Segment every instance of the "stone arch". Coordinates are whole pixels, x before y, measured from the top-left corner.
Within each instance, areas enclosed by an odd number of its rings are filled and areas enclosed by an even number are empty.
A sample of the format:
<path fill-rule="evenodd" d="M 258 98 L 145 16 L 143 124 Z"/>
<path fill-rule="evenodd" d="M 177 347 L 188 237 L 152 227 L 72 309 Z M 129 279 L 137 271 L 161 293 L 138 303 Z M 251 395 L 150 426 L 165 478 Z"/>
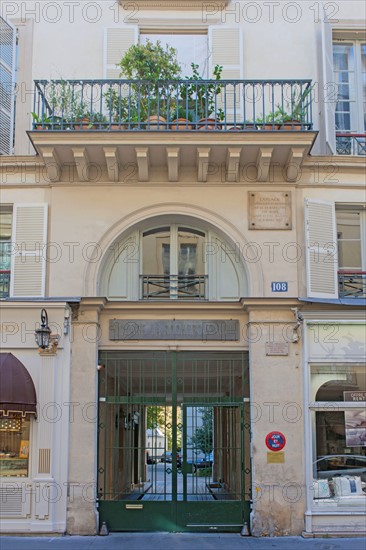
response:
<path fill-rule="evenodd" d="M 179 203 L 156 204 L 146 208 L 136 210 L 116 223 L 103 235 L 98 244 L 102 253 L 99 263 L 89 263 L 86 268 L 84 279 L 85 296 L 94 296 L 99 295 L 99 284 L 103 276 L 103 271 L 110 260 L 111 249 L 136 230 L 141 230 L 160 223 L 184 223 L 210 231 L 222 238 L 231 250 L 235 250 L 247 279 L 247 296 L 263 296 L 263 272 L 260 260 L 246 255 L 251 245 L 243 235 L 232 223 L 208 209 L 198 208 L 191 205 Z"/>

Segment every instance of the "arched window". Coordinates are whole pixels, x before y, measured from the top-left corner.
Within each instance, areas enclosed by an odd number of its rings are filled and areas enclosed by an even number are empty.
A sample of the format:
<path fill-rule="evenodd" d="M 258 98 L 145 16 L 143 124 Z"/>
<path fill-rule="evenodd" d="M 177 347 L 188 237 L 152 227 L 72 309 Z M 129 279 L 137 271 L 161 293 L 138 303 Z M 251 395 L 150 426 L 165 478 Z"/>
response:
<path fill-rule="evenodd" d="M 207 276 L 205 262 L 205 233 L 199 230 L 185 227 L 174 224 L 170 226 L 150 229 L 142 233 L 142 271 L 141 275 L 142 285 L 142 299 L 205 299 L 207 290 L 206 285 Z"/>
<path fill-rule="evenodd" d="M 239 248 L 217 232 L 208 228 L 196 227 L 187 223 L 175 223 L 159 224 L 147 226 L 146 222 L 142 227 L 119 239 L 111 246 L 102 270 L 100 279 L 99 294 L 113 300 L 236 300 L 248 295 L 248 288 L 246 271 L 242 261 Z"/>

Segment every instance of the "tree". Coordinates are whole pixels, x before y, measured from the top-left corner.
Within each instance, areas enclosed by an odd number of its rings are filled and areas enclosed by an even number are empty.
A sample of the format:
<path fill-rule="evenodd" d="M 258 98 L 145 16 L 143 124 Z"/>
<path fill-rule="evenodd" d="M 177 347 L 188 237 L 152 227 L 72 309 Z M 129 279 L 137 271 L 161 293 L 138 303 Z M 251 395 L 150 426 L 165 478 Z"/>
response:
<path fill-rule="evenodd" d="M 168 449 L 172 449 L 172 407 L 158 406 L 148 406 L 147 409 L 146 427 L 149 429 L 159 428 L 167 439 Z M 182 436 L 180 430 L 177 430 L 177 446 L 181 446 L 181 438 Z M 177 422 L 180 423 L 181 421 L 181 412 L 179 408 L 177 411 Z"/>
<path fill-rule="evenodd" d="M 195 433 L 191 437 L 191 443 L 193 447 L 202 452 L 206 455 L 213 451 L 213 407 L 200 407 L 198 410 L 201 415 L 202 424 L 195 429 Z"/>
<path fill-rule="evenodd" d="M 155 44 L 148 39 L 145 44 L 132 45 L 124 55 L 118 64 L 121 70 L 120 77 L 129 79 L 133 81 L 130 86 L 131 93 L 128 102 L 128 106 L 129 112 L 133 111 L 138 114 L 139 120 L 145 120 L 148 116 L 158 114 L 164 116 L 168 116 L 170 110 L 175 105 L 173 97 L 176 90 L 176 85 L 171 81 L 177 81 L 181 76 L 181 68 L 177 58 L 177 51 L 168 45 L 164 48 L 158 40 Z"/>

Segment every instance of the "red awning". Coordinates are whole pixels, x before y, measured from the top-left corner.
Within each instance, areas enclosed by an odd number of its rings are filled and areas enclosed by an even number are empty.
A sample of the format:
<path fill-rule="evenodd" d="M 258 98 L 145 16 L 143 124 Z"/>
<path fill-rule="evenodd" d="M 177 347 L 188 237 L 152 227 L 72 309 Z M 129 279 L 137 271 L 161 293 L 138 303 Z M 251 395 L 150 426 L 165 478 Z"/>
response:
<path fill-rule="evenodd" d="M 24 365 L 11 353 L 0 353 L 0 414 L 8 415 L 10 413 L 20 413 L 24 416 L 27 414 L 34 414 L 36 417 L 36 408 L 37 402 L 36 393 L 32 378 Z"/>

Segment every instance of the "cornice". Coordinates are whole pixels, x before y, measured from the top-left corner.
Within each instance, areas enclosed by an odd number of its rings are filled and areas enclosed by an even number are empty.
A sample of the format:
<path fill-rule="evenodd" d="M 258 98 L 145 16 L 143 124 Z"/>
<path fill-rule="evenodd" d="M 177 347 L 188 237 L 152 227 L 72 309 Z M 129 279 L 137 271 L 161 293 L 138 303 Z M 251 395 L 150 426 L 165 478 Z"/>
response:
<path fill-rule="evenodd" d="M 131 6 L 144 9 L 158 9 L 181 10 L 198 10 L 202 11 L 205 5 L 210 6 L 210 14 L 213 8 L 217 11 L 224 9 L 229 2 L 229 0 L 217 0 L 213 3 L 208 2 L 208 0 L 132 0 L 119 0 L 119 4 L 125 9 L 131 10 Z"/>

